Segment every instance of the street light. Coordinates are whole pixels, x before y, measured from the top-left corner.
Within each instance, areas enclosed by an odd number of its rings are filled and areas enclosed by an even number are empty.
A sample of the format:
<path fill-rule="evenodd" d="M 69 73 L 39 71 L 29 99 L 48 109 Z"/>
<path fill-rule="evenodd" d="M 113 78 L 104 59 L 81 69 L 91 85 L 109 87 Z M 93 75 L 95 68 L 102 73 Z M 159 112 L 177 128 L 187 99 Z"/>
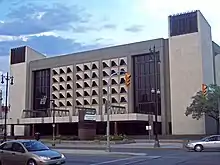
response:
<path fill-rule="evenodd" d="M 1 84 L 4 84 L 6 80 L 6 89 L 5 98 L 6 96 L 5 100 L 6 98 L 5 103 L 5 108 L 6 106 L 5 110 L 4 123 L 4 137 L 3 141 L 6 141 L 7 139 L 7 121 L 8 105 L 8 94 L 9 82 L 10 80 L 10 85 L 13 85 L 14 81 L 13 83 L 14 78 L 12 75 L 11 77 L 7 71 L 7 74 L 5 75 L 2 74 L 1 76 L 2 80 L 1 78 Z"/>
<path fill-rule="evenodd" d="M 107 109 L 107 126 L 106 130 L 107 142 L 106 151 L 109 152 L 110 152 L 110 119 L 109 119 L 111 107 L 110 94 L 110 86 L 111 78 L 116 75 L 119 75 L 127 73 L 128 72 L 126 72 L 122 70 L 121 71 L 115 72 L 111 74 L 108 80 L 107 87 L 107 99 L 106 103 Z"/>
<path fill-rule="evenodd" d="M 160 145 L 158 137 L 158 119 L 157 121 L 158 113 L 158 96 L 160 93 L 160 91 L 158 87 L 158 81 L 157 77 L 158 69 L 158 62 L 160 62 L 159 59 L 157 59 L 156 49 L 154 45 L 153 50 L 153 52 L 150 47 L 149 51 L 153 54 L 153 60 L 150 60 L 154 62 L 154 81 L 155 85 L 154 83 L 155 88 L 152 88 L 151 93 L 154 94 L 155 94 L 155 102 L 154 100 L 155 106 L 155 113 L 154 111 L 155 117 L 155 138 L 154 147 L 159 149 Z"/>
<path fill-rule="evenodd" d="M 53 122 L 52 120 L 52 133 L 53 131 L 52 140 L 52 146 L 55 146 L 55 112 L 54 108 L 55 100 L 51 100 L 50 99 L 51 103 L 52 107 L 51 105 L 52 115 L 53 115 L 52 118 Z"/>

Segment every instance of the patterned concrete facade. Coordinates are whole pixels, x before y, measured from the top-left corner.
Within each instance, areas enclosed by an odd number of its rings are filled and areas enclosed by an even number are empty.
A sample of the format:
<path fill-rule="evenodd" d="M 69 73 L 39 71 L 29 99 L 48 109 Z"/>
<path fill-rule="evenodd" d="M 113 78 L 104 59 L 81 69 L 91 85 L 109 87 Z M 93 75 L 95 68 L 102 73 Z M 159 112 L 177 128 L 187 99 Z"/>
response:
<path fill-rule="evenodd" d="M 107 97 L 107 85 L 109 77 L 112 73 L 122 70 L 130 73 L 135 76 L 133 58 L 136 56 L 150 53 L 148 48 L 156 47 L 156 50 L 160 52 L 160 79 L 161 101 L 161 114 L 157 120 L 162 123 L 162 134 L 168 134 L 169 130 L 172 130 L 172 134 L 199 134 L 212 133 L 214 127 L 211 121 L 207 118 L 197 121 L 185 116 L 184 113 L 191 100 L 191 96 L 201 89 L 201 83 L 208 83 L 219 82 L 219 62 L 219 56 L 214 56 L 215 53 L 220 54 L 220 47 L 212 42 L 210 26 L 200 12 L 197 11 L 198 26 L 199 28 L 198 32 L 175 36 L 170 36 L 167 40 L 163 38 L 135 43 L 106 48 L 85 52 L 47 58 L 27 47 L 26 55 L 27 59 L 25 62 L 11 65 L 11 73 L 15 78 L 15 86 L 11 87 L 10 94 L 13 96 L 10 98 L 11 110 L 9 123 L 18 124 L 39 123 L 43 122 L 41 118 L 37 118 L 21 119 L 22 109 L 33 109 L 33 85 L 34 87 L 33 76 L 34 72 L 40 70 L 49 68 L 51 72 L 51 99 L 55 100 L 55 106 L 61 109 L 68 109 L 71 113 L 71 118 L 65 117 L 56 118 L 57 122 L 63 123 L 78 122 L 78 111 L 76 106 L 94 108 L 97 110 L 97 121 L 106 121 L 106 117 L 104 103 Z M 124 75 L 114 75 L 110 81 L 110 98 L 113 105 L 117 105 L 125 107 L 125 111 L 121 112 L 113 110 L 110 121 L 148 121 L 148 115 L 135 113 L 134 86 L 134 76 L 132 78 L 130 87 L 126 87 L 124 80 Z M 52 121 L 50 117 L 44 119 L 44 123 L 51 123 Z M 22 130 L 20 126 L 17 132 L 22 134 Z M 21 97 L 17 99 L 18 93 Z M 24 72 L 22 77 L 20 72 Z"/>

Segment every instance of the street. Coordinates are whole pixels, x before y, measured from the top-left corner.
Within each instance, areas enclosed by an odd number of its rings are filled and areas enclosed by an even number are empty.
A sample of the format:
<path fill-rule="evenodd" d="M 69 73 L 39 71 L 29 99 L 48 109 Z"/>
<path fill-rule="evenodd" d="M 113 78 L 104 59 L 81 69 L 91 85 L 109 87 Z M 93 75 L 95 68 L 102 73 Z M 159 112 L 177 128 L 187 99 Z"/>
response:
<path fill-rule="evenodd" d="M 145 150 L 145 151 L 147 155 L 146 156 L 142 155 L 138 156 L 132 156 L 121 154 L 102 154 L 69 154 L 65 154 L 67 158 L 67 162 L 66 165 L 74 165 L 72 164 L 81 165 L 114 165 L 149 165 L 183 165 L 219 165 L 220 159 L 220 153 L 219 151 L 207 152 L 203 152 L 199 153 L 195 152 L 190 152 L 182 150 L 174 150 L 168 149 L 170 150 L 150 149 Z"/>

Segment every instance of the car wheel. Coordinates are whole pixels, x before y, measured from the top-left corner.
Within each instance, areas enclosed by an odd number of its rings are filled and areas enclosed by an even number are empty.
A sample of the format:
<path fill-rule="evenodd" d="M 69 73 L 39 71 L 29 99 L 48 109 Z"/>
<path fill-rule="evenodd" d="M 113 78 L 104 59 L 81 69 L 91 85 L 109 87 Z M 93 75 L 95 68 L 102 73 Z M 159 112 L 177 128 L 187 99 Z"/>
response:
<path fill-rule="evenodd" d="M 28 165 L 37 165 L 36 161 L 32 159 L 30 159 L 27 164 Z"/>
<path fill-rule="evenodd" d="M 195 151 L 197 152 L 201 152 L 203 150 L 203 146 L 201 145 L 196 145 L 194 148 Z"/>

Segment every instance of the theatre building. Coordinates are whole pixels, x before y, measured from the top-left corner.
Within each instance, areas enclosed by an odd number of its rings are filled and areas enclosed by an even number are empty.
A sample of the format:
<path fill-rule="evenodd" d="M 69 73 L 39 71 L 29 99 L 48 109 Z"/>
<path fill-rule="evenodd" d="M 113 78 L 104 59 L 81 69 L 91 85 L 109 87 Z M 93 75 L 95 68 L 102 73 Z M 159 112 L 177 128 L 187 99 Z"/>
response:
<path fill-rule="evenodd" d="M 147 135 L 146 126 L 151 125 L 154 129 L 155 121 L 155 114 L 157 111 L 157 129 L 160 134 L 186 135 L 193 134 L 205 134 L 214 133 L 215 129 L 214 122 L 209 118 L 205 116 L 200 120 L 194 120 L 190 117 L 184 115 L 186 108 L 191 103 L 191 98 L 197 91 L 201 90 L 201 84 L 204 83 L 208 84 L 220 82 L 219 66 L 220 48 L 216 43 L 212 41 L 211 27 L 199 10 L 194 12 L 185 13 L 169 16 L 169 34 L 167 39 L 160 38 L 146 41 L 110 47 L 89 51 L 51 57 L 47 57 L 27 46 L 20 47 L 11 49 L 10 58 L 10 75 L 14 76 L 14 85 L 10 85 L 10 98 L 9 96 L 10 110 L 8 116 L 8 132 L 17 135 L 30 135 L 38 130 L 44 135 L 48 135 L 52 134 L 52 116 L 51 109 L 56 109 L 55 113 L 56 133 L 63 135 L 78 135 L 78 129 L 80 128 L 79 115 L 80 111 L 95 110 L 96 114 L 94 119 L 95 123 L 91 129 L 95 130 L 97 134 L 106 134 L 106 109 L 105 105 L 107 98 L 109 80 L 109 96 L 112 107 L 110 116 L 111 128 L 111 133 L 131 135 Z M 131 82 L 129 86 L 126 86 L 124 72 L 131 74 Z"/>

